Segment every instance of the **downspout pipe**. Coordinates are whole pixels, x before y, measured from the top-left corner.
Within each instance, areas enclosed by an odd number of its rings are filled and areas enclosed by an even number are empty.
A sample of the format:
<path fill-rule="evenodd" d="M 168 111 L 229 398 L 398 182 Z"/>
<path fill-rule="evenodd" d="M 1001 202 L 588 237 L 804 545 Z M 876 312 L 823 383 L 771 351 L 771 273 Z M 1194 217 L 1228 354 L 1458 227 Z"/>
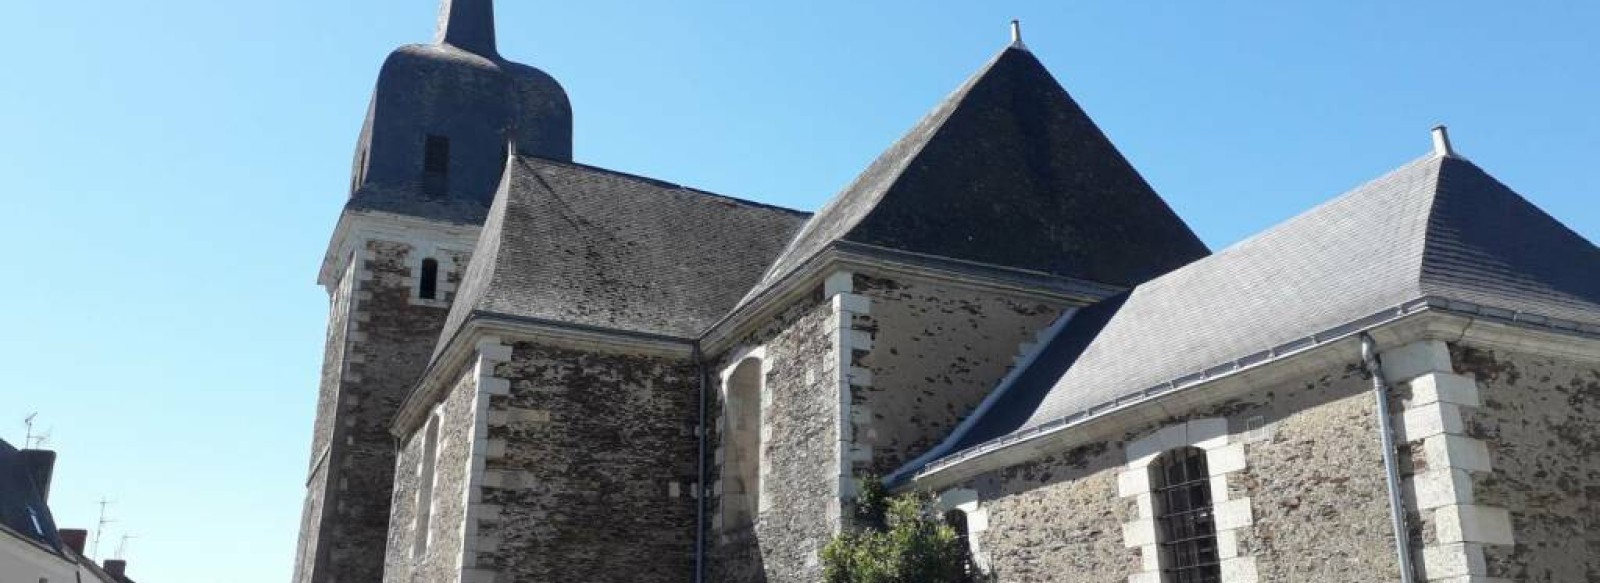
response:
<path fill-rule="evenodd" d="M 709 390 L 710 386 L 709 374 L 700 343 L 696 341 L 693 346 L 693 358 L 698 372 L 699 384 L 698 462 L 697 479 L 694 490 L 696 509 L 695 568 L 694 583 L 704 583 L 706 579 L 706 507 L 708 472 L 708 447 L 709 431 L 707 426 Z"/>
<path fill-rule="evenodd" d="M 1367 371 L 1371 375 L 1379 422 L 1382 454 L 1386 475 L 1392 525 L 1394 531 L 1397 556 L 1402 583 L 1415 583 L 1415 571 L 1413 562 L 1398 464 L 1393 421 L 1389 405 L 1388 384 L 1383 374 L 1374 339 L 1364 332 L 1360 335 L 1362 360 Z"/>

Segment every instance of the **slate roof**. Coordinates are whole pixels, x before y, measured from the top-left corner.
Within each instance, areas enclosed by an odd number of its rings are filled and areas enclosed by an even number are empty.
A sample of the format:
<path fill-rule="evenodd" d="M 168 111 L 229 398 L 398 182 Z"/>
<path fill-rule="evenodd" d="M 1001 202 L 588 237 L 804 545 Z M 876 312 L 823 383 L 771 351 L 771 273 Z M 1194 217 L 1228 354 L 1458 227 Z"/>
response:
<path fill-rule="evenodd" d="M 1115 285 L 1135 285 L 1208 254 L 1205 246 L 1151 188 L 1032 53 L 1017 44 L 1003 50 L 881 156 L 812 219 L 749 295 L 753 298 L 836 241 L 848 241 L 892 249 L 1036 271 Z"/>
<path fill-rule="evenodd" d="M 1523 319 L 1553 318 L 1588 323 L 1600 334 L 1600 250 L 1470 162 L 1457 157 L 1430 156 L 1411 163 L 1323 205 L 1205 259 L 1136 287 L 1131 292 L 1080 311 L 992 406 L 947 452 L 958 453 L 994 440 L 1011 437 L 1141 393 L 1199 379 L 1200 371 L 1265 360 L 1268 350 L 1302 347 L 1309 336 L 1370 318 L 1423 298 L 1451 300 L 1520 314 Z"/>
<path fill-rule="evenodd" d="M 809 215 L 805 213 L 717 195 L 664 182 L 583 165 L 529 157 L 515 157 L 512 162 L 484 226 L 442 333 L 439 351 L 471 316 L 536 320 L 683 339 L 694 338 L 733 308 Z"/>
<path fill-rule="evenodd" d="M 22 453 L 5 441 L 0 439 L 0 524 L 13 533 L 45 546 L 57 552 L 62 548 L 52 516 L 38 485 L 22 458 Z"/>

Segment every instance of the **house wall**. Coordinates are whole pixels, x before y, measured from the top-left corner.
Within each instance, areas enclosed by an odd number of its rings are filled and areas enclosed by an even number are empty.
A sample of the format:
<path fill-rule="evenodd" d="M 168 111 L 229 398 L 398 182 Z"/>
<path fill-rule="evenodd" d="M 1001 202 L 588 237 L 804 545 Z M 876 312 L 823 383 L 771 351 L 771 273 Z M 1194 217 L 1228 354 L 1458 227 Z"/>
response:
<path fill-rule="evenodd" d="M 689 356 L 660 356 L 594 347 L 579 349 L 547 343 L 518 341 L 505 344 L 506 351 L 480 362 L 480 375 L 503 388 L 486 390 L 483 472 L 473 498 L 481 501 L 466 520 L 469 535 L 467 565 L 500 581 L 683 582 L 693 577 L 696 504 L 692 494 L 697 477 L 698 368 Z"/>
<path fill-rule="evenodd" d="M 1053 303 L 905 278 L 878 277 L 856 274 L 852 291 L 871 300 L 870 311 L 858 317 L 854 328 L 871 335 L 854 346 L 850 364 L 870 372 L 870 380 L 852 392 L 852 455 L 857 477 L 885 476 L 940 443 L 984 398 L 1016 363 L 1024 345 L 1036 342 L 1036 336 L 1061 314 L 1063 301 Z"/>
<path fill-rule="evenodd" d="M 389 522 L 383 581 L 387 583 L 445 583 L 461 581 L 461 559 L 463 555 L 463 524 L 465 520 L 475 417 L 476 378 L 470 369 L 458 376 L 443 400 L 431 415 L 437 415 L 439 428 L 431 500 L 419 500 L 418 493 L 425 476 L 421 474 L 426 426 L 420 427 L 404 440 L 393 470 L 395 478 L 391 502 L 392 516 Z M 414 549 L 419 535 L 416 529 L 418 514 L 423 504 L 431 504 L 427 546 L 424 554 L 416 555 Z"/>
<path fill-rule="evenodd" d="M 0 532 L 0 575 L 4 575 L 4 580 L 28 583 L 76 583 L 77 567 L 61 556 L 35 543 L 23 540 L 10 532 Z"/>
<path fill-rule="evenodd" d="M 1378 581 L 1398 578 L 1375 409 L 1368 381 L 1354 362 L 1308 370 L 1291 381 L 1273 383 L 1226 402 L 1197 407 L 1187 413 L 1125 432 L 1119 439 L 1089 443 L 975 477 L 949 489 L 975 491 L 985 518 L 973 527 L 981 555 L 1001 581 L 1157 581 L 1150 573 L 1157 568 L 1140 531 L 1151 527 L 1145 467 L 1136 463 L 1172 446 L 1199 445 L 1182 441 L 1183 429 L 1201 423 L 1217 423 L 1216 435 L 1206 437 L 1220 530 L 1228 530 L 1224 581 Z"/>
<path fill-rule="evenodd" d="M 1458 372 L 1475 377 L 1483 406 L 1463 409 L 1465 434 L 1486 442 L 1491 471 L 1472 473 L 1471 493 L 1477 506 L 1508 509 L 1513 543 L 1483 545 L 1486 575 L 1513 581 L 1546 582 L 1600 580 L 1600 364 L 1459 344 L 1451 346 L 1452 359 Z"/>
<path fill-rule="evenodd" d="M 447 312 L 449 296 L 469 260 L 466 253 L 433 249 L 424 241 L 401 242 L 373 238 L 357 244 L 351 264 L 331 294 L 329 323 L 299 548 L 294 581 L 310 583 L 357 580 L 378 580 L 382 575 L 395 464 L 395 445 L 388 429 L 400 402 L 406 397 L 427 364 Z M 440 260 L 441 301 L 423 302 L 415 298 L 422 254 L 431 254 Z"/>
<path fill-rule="evenodd" d="M 770 581 L 814 582 L 821 578 L 820 549 L 836 534 L 843 511 L 841 496 L 840 384 L 842 376 L 837 337 L 841 313 L 834 298 L 825 298 L 820 289 L 783 310 L 758 329 L 745 335 L 732 350 L 712 360 L 715 399 L 713 412 L 712 443 L 717 444 L 712 471 L 708 523 L 710 531 L 710 581 L 732 583 Z M 763 441 L 765 502 L 753 529 L 733 529 L 724 524 L 720 510 L 721 494 L 722 429 L 728 426 L 722 416 L 724 388 L 717 373 L 738 364 L 745 354 L 760 346 L 766 362 L 764 385 L 768 402 Z"/>

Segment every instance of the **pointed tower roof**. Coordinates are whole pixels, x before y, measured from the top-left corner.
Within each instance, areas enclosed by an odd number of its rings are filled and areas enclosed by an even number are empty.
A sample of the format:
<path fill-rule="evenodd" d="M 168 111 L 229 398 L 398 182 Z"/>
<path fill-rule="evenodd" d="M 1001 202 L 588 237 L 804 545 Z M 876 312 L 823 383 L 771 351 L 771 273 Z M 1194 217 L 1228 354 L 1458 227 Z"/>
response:
<path fill-rule="evenodd" d="M 572 159 L 573 123 L 570 99 L 558 81 L 539 69 L 502 58 L 496 48 L 493 0 L 441 0 L 436 43 L 403 46 L 391 53 L 381 69 L 358 144 L 353 171 L 349 210 L 386 212 L 457 224 L 482 224 L 504 167 L 508 137 L 513 139 L 521 153 L 560 160 Z M 425 166 L 430 159 L 438 165 L 431 170 Z"/>
<path fill-rule="evenodd" d="M 436 42 L 442 45 L 449 45 L 488 58 L 498 58 L 494 17 L 493 0 L 442 0 Z"/>
<path fill-rule="evenodd" d="M 1030 51 L 1017 41 L 1004 49 L 881 156 L 812 219 L 769 271 L 751 297 L 789 274 L 831 244 L 842 241 L 1034 271 L 1116 285 L 1137 284 L 1207 255 L 1207 248 L 1151 188 Z"/>
<path fill-rule="evenodd" d="M 1440 150 L 1243 242 L 1077 313 L 1009 386 L 1002 386 L 994 403 L 945 449 L 949 452 L 974 451 L 1099 411 L 1152 398 L 1345 337 L 1396 318 L 1426 310 L 1467 313 L 1500 320 L 1600 336 L 1600 249 L 1452 150 L 1442 132 L 1435 135 Z"/>

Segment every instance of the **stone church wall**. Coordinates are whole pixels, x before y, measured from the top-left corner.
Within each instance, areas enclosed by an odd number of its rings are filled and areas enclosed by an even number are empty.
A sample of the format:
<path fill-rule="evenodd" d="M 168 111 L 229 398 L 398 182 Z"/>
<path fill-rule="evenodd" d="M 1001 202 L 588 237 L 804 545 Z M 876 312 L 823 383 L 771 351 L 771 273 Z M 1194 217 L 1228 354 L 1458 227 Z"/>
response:
<path fill-rule="evenodd" d="M 839 326 L 833 305 L 818 292 L 790 307 L 761 329 L 746 336 L 734 350 L 764 346 L 767 369 L 764 383 L 769 396 L 770 425 L 765 452 L 768 470 L 762 477 L 765 494 L 770 497 L 753 530 L 724 528 L 720 510 L 720 462 L 726 453 L 717 451 L 711 480 L 713 496 L 708 500 L 711 568 L 709 580 L 728 583 L 765 582 L 813 582 L 821 579 L 819 551 L 835 534 L 841 513 L 840 496 L 838 357 L 831 328 Z M 714 401 L 713 444 L 721 444 L 721 401 Z M 710 367 L 715 382 L 718 372 L 738 363 L 728 353 Z M 723 395 L 719 380 L 714 394 Z"/>
<path fill-rule="evenodd" d="M 294 581 L 298 583 L 309 581 L 314 570 L 321 533 L 320 525 L 327 493 L 329 473 L 328 466 L 333 436 L 337 421 L 337 408 L 340 380 L 343 372 L 348 339 L 349 310 L 354 297 L 356 265 L 353 260 L 340 277 L 339 283 L 331 295 L 325 349 L 325 359 L 321 371 L 316 417 L 314 423 L 309 474 L 296 559 Z"/>
<path fill-rule="evenodd" d="M 1024 343 L 1030 343 L 1061 314 L 1061 306 L 922 281 L 873 277 L 859 274 L 854 277 L 854 293 L 871 299 L 870 313 L 859 318 L 855 328 L 870 333 L 870 345 L 856 346 L 851 364 L 870 372 L 870 380 L 852 391 L 853 449 L 851 457 L 859 477 L 887 475 L 939 443 L 975 408 L 1015 364 Z"/>
<path fill-rule="evenodd" d="M 360 246 L 331 301 L 328 339 L 313 442 L 312 473 L 308 488 L 300 554 L 303 558 L 295 581 L 314 583 L 341 580 L 374 580 L 381 575 L 394 475 L 394 441 L 388 430 L 394 414 L 426 365 L 446 314 L 447 302 L 419 303 L 414 299 L 420 261 L 412 244 L 370 239 Z M 441 253 L 441 291 L 452 290 L 467 262 L 466 253 Z"/>
<path fill-rule="evenodd" d="M 394 468 L 395 483 L 392 501 L 392 515 L 388 531 L 384 581 L 388 583 L 452 582 L 459 580 L 460 560 L 463 552 L 462 525 L 466 516 L 466 492 L 472 443 L 471 430 L 475 421 L 474 394 L 477 386 L 471 373 L 460 376 L 436 410 L 439 431 L 431 501 L 418 499 L 418 490 L 422 484 L 421 465 L 426 429 L 420 428 L 405 440 Z M 423 555 L 416 555 L 418 513 L 423 504 L 431 504 L 427 544 Z"/>
<path fill-rule="evenodd" d="M 1484 553 L 1488 576 L 1514 581 L 1600 581 L 1600 365 L 1523 353 L 1456 345 L 1451 347 L 1456 371 L 1476 377 L 1483 406 L 1462 409 L 1466 434 L 1487 442 L 1492 472 L 1474 475 L 1470 489 L 1478 505 L 1509 509 L 1514 545 L 1485 545 Z"/>
<path fill-rule="evenodd" d="M 698 367 L 688 358 L 627 354 L 604 349 L 580 350 L 527 341 L 512 344 L 508 360 L 494 366 L 494 377 L 508 381 L 508 394 L 490 396 L 486 421 L 488 436 L 481 493 L 481 520 L 476 521 L 475 568 L 494 572 L 495 581 L 681 582 L 692 578 L 696 511 L 692 490 L 697 478 Z"/>
<path fill-rule="evenodd" d="M 1142 520 L 1138 500 L 1118 478 L 1128 469 L 1130 444 L 1192 419 L 1226 420 L 1226 449 L 1242 448 L 1242 468 L 1211 468 L 1214 473 L 1230 469 L 1220 479 L 1227 492 L 1213 492 L 1214 500 L 1236 501 L 1218 522 L 1237 521 L 1236 554 L 1253 559 L 1256 581 L 1273 582 L 1394 580 L 1398 578 L 1373 400 L 1368 379 L 1352 364 L 1309 372 L 1298 381 L 1278 383 L 1221 404 L 1202 407 L 1189 414 L 1127 432 L 1121 441 L 1097 442 L 982 475 L 952 489 L 975 490 L 988 523 L 975 531 L 981 555 L 1004 582 L 1091 581 L 1129 581 L 1130 576 L 1150 569 L 1136 544 L 1131 546 L 1126 529 Z"/>

